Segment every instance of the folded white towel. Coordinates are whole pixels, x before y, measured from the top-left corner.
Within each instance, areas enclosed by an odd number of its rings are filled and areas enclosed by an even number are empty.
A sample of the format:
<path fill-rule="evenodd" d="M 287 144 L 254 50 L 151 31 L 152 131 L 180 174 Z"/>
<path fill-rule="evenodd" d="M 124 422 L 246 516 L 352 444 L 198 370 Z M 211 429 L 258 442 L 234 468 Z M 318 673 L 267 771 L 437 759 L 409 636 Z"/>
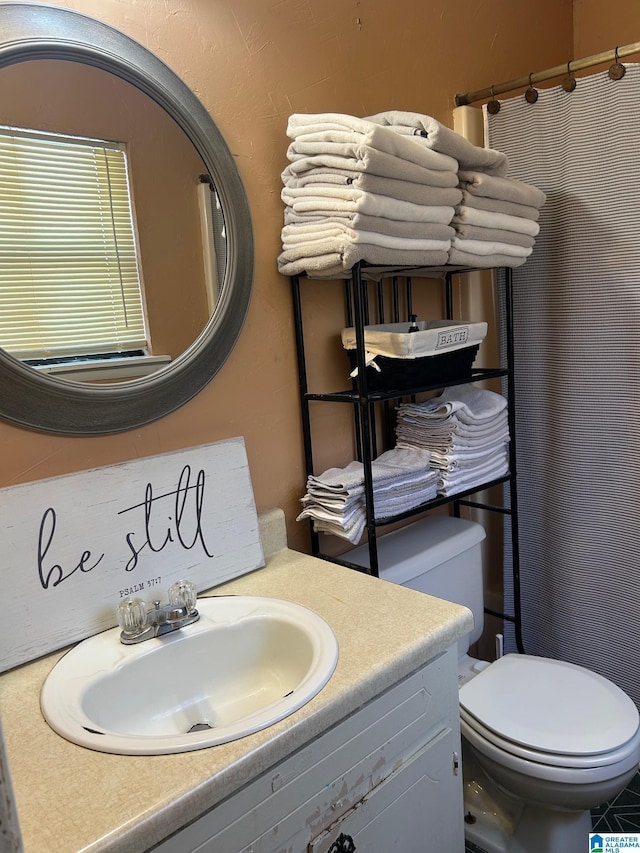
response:
<path fill-rule="evenodd" d="M 526 234 L 535 237 L 539 234 L 540 228 L 538 223 L 529 219 L 472 208 L 461 205 L 455 211 L 454 223 L 471 224 L 490 228 L 494 228 Z"/>
<path fill-rule="evenodd" d="M 334 214 L 359 213 L 401 221 L 450 224 L 456 210 L 449 206 L 420 205 L 355 189 L 335 189 L 330 194 L 325 192 L 328 188 L 294 190 L 286 187 L 281 190 L 281 199 L 295 212 L 330 216 Z"/>
<path fill-rule="evenodd" d="M 534 186 L 513 178 L 499 177 L 489 175 L 483 172 L 460 170 L 459 177 L 462 188 L 475 195 L 513 202 L 534 207 L 540 209 L 546 201 L 546 194 Z"/>
<path fill-rule="evenodd" d="M 349 157 L 359 157 L 358 148 L 364 145 L 429 169 L 458 171 L 458 162 L 453 157 L 418 146 L 409 138 L 394 133 L 389 129 L 365 120 L 343 114 L 330 113 L 317 115 L 297 114 L 290 116 L 287 128 L 287 135 L 294 140 L 289 150 L 295 155 L 332 154 Z M 289 159 L 297 159 L 294 155 Z"/>
<path fill-rule="evenodd" d="M 345 212 L 326 214 L 307 213 L 299 214 L 287 207 L 284 212 L 285 227 L 294 226 L 304 227 L 321 225 L 322 229 L 335 226 L 344 227 L 352 229 L 387 234 L 391 236 L 439 239 L 452 239 L 455 234 L 453 227 L 443 223 L 434 223 L 412 222 L 396 220 L 359 213 Z M 446 229 L 441 231 L 431 229 Z"/>
<path fill-rule="evenodd" d="M 500 254 L 520 258 L 527 258 L 533 251 L 531 247 L 525 247 L 507 243 L 483 240 L 474 240 L 455 237 L 452 243 L 452 248 L 465 252 L 480 255 Z"/>
<path fill-rule="evenodd" d="M 433 419 L 443 419 L 455 414 L 457 420 L 462 423 L 472 425 L 486 424 L 496 418 L 506 409 L 507 401 L 503 396 L 489 390 L 476 387 L 470 384 L 467 384 L 444 389 L 440 395 L 421 404 L 413 404 L 413 412 L 426 420 Z"/>
<path fill-rule="evenodd" d="M 462 471 L 448 472 L 441 472 L 438 483 L 438 493 L 444 496 L 449 496 L 504 476 L 508 473 L 509 469 L 508 453 L 497 453 L 495 458 L 483 465 L 478 466 L 474 469 L 467 469 Z"/>
<path fill-rule="evenodd" d="M 533 220 L 538 222 L 540 215 L 540 210 L 531 206 L 508 201 L 475 195 L 463 187 L 467 185 L 462 185 L 462 205 L 496 213 L 501 213 Z"/>
<path fill-rule="evenodd" d="M 343 171 L 348 173 L 363 172 L 393 179 L 409 181 L 430 186 L 449 187 L 458 187 L 458 172 L 423 167 L 384 152 L 378 151 L 368 146 L 360 146 L 357 157 L 348 157 L 326 153 L 297 158 L 288 165 L 291 172 L 297 174 L 306 173 L 315 169 L 329 169 Z"/>
<path fill-rule="evenodd" d="M 487 228 L 480 226 L 455 223 L 455 235 L 460 238 L 467 240 L 475 240 L 490 241 L 500 243 L 508 243 L 532 249 L 535 244 L 535 238 L 528 235 L 512 231 L 508 231 L 501 229 Z"/>
<path fill-rule="evenodd" d="M 336 188 L 347 189 L 351 188 L 418 204 L 428 204 L 454 206 L 462 201 L 462 191 L 455 187 L 435 187 L 408 181 L 385 178 L 363 172 L 355 172 L 351 176 L 329 171 L 299 174 L 291 172 L 288 166 L 281 175 L 285 187 L 295 189 Z"/>
<path fill-rule="evenodd" d="M 374 232 L 356 232 L 341 230 L 334 230 L 329 232 L 302 240 L 293 240 L 283 239 L 283 250 L 290 260 L 295 260 L 296 253 L 301 257 L 344 251 L 348 246 L 361 244 L 408 251 L 448 251 L 452 242 L 449 238 L 431 239 L 425 239 L 394 237 Z"/>
<path fill-rule="evenodd" d="M 507 422 L 492 424 L 487 428 L 477 429 L 468 425 L 460 425 L 476 431 L 469 433 L 441 432 L 433 428 L 430 424 L 406 418 L 399 411 L 396 431 L 398 447 L 418 447 L 442 453 L 454 450 L 464 451 L 484 448 L 490 445 L 509 441 L 509 429 Z"/>
<path fill-rule="evenodd" d="M 317 476 L 309 475 L 307 482 L 308 493 L 302 499 L 303 509 L 297 519 L 311 518 L 317 532 L 329 532 L 347 539 L 355 543 L 361 538 L 366 522 L 364 495 L 364 468 L 361 462 L 353 462 L 343 468 L 331 468 Z M 372 476 L 374 496 L 374 513 L 377 518 L 384 518 L 414 508 L 436 497 L 438 475 L 429 465 L 429 452 L 424 450 L 410 450 L 395 448 L 382 454 L 372 462 Z"/>
<path fill-rule="evenodd" d="M 507 425 L 488 431 L 484 434 L 471 437 L 456 434 L 442 435 L 429 431 L 421 424 L 417 425 L 399 422 L 396 428 L 397 446 L 408 448 L 412 447 L 425 449 L 432 453 L 463 452 L 470 452 L 483 449 L 509 441 L 509 430 Z"/>
<path fill-rule="evenodd" d="M 495 455 L 505 450 L 506 446 L 506 442 L 500 441 L 482 448 L 476 448 L 464 451 L 460 450 L 448 450 L 444 452 L 433 450 L 431 452 L 432 457 L 431 462 L 432 467 L 449 471 L 468 471 L 469 468 L 473 467 L 477 468 L 478 465 L 487 463 L 494 459 Z"/>
<path fill-rule="evenodd" d="M 421 131 L 425 134 L 423 141 L 434 150 L 453 156 L 459 163 L 461 169 L 482 170 L 497 175 L 506 175 L 508 170 L 508 157 L 502 152 L 475 146 L 460 134 L 443 125 L 431 116 L 402 111 L 387 111 L 366 118 L 370 121 L 389 127 L 401 133 Z"/>
<path fill-rule="evenodd" d="M 338 251 L 325 254 L 311 254 L 301 257 L 299 252 L 290 250 L 282 253 L 278 258 L 278 269 L 281 274 L 287 276 L 306 274 L 311 278 L 329 279 L 350 277 L 352 267 L 360 261 L 383 267 L 433 267 L 442 266 L 447 263 L 448 253 L 446 249 L 427 251 L 408 251 L 366 244 L 348 244 Z"/>
<path fill-rule="evenodd" d="M 368 230 L 364 228 L 352 227 L 346 222 L 335 219 L 322 220 L 304 223 L 299 222 L 286 225 L 281 230 L 282 245 L 285 247 L 344 234 L 354 242 L 363 242 L 400 248 L 407 247 L 406 243 L 394 242 L 398 240 L 427 240 L 451 241 L 456 233 L 452 226 L 435 223 L 397 223 L 392 220 L 383 220 L 387 227 Z M 406 226 L 400 230 L 389 227 L 396 224 Z"/>
<path fill-rule="evenodd" d="M 447 265 L 458 267 L 465 267 L 473 269 L 493 269 L 502 267 L 509 268 L 517 268 L 525 264 L 528 258 L 519 258 L 512 255 L 496 254 L 482 255 L 475 253 L 471 253 L 452 248 L 449 251 Z"/>
<path fill-rule="evenodd" d="M 345 257 L 360 246 L 367 248 L 375 247 L 381 250 L 390 249 L 399 252 L 403 251 L 412 252 L 435 252 L 440 251 L 447 252 L 451 244 L 450 240 L 422 240 L 387 237 L 371 232 L 371 241 L 360 239 L 360 235 L 356 234 L 356 239 L 352 239 L 343 232 L 322 239 L 285 245 L 281 256 L 286 263 L 301 259 L 336 253 Z"/>

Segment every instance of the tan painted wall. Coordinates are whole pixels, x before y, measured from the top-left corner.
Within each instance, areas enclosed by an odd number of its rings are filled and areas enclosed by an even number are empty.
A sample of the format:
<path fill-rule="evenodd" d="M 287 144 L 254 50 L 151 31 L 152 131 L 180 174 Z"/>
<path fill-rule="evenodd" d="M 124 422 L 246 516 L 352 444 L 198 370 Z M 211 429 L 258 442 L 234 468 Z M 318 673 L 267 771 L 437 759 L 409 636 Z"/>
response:
<path fill-rule="evenodd" d="M 616 47 L 640 41 L 640 8 L 636 0 L 618 0 L 614 3 L 607 3 L 602 0 L 574 0 L 574 53 L 576 57 L 590 56 L 605 51 L 612 50 Z M 640 62 L 640 53 L 626 61 Z"/>
<path fill-rule="evenodd" d="M 179 411 L 147 427 L 108 437 L 74 438 L 47 436 L 0 423 L 0 485 L 8 485 L 241 435 L 245 436 L 258 508 L 282 505 L 287 515 L 292 546 L 306 548 L 306 527 L 295 523 L 304 482 L 296 370 L 289 284 L 275 270 L 282 216 L 279 175 L 286 164 L 286 121 L 291 112 L 335 111 L 363 115 L 394 108 L 428 113 L 450 125 L 455 92 L 471 90 L 563 62 L 572 51 L 572 6 L 570 0 L 326 0 L 209 0 L 48 0 L 100 18 L 144 44 L 180 74 L 214 116 L 234 155 L 248 194 L 255 232 L 256 272 L 253 298 L 246 326 L 231 357 L 207 388 Z M 324 406 L 315 432 L 319 444 L 326 438 L 325 459 L 336 465 L 348 460 L 351 443 L 345 407 Z M 340 299 L 328 299 L 322 285 L 313 285 L 319 301 L 311 309 L 324 317 L 327 331 L 340 330 Z M 343 355 L 336 340 L 325 346 L 326 358 L 342 365 Z"/>

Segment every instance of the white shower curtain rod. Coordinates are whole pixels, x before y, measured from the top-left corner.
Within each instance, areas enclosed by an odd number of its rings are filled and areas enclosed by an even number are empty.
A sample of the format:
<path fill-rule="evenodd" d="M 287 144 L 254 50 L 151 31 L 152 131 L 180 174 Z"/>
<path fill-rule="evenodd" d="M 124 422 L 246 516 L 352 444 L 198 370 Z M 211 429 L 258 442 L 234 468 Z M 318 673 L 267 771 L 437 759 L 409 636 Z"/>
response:
<path fill-rule="evenodd" d="M 610 61 L 617 61 L 624 57 L 640 52 L 640 42 L 635 42 L 621 47 L 577 60 L 570 60 L 568 63 L 485 88 L 474 92 L 457 94 L 455 98 L 455 106 L 463 106 L 508 92 L 533 85 L 537 83 L 598 65 Z"/>

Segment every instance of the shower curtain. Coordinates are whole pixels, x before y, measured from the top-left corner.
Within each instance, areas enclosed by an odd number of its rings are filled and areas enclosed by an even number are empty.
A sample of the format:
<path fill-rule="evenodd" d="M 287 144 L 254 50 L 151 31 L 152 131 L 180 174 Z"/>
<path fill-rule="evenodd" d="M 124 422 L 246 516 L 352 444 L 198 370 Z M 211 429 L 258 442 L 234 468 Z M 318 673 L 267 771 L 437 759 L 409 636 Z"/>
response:
<path fill-rule="evenodd" d="M 640 705 L 640 138 L 640 65 L 629 64 L 621 81 L 611 81 L 606 71 L 579 80 L 573 93 L 559 87 L 539 91 L 538 102 L 529 105 L 521 95 L 502 102 L 498 115 L 485 114 L 486 144 L 509 154 L 509 175 L 536 185 L 549 196 L 540 218 L 541 230 L 532 256 L 514 275 L 515 386 L 522 623 L 524 651 L 582 664 L 614 681 Z M 505 565 L 505 590 L 509 591 L 512 567 Z"/>

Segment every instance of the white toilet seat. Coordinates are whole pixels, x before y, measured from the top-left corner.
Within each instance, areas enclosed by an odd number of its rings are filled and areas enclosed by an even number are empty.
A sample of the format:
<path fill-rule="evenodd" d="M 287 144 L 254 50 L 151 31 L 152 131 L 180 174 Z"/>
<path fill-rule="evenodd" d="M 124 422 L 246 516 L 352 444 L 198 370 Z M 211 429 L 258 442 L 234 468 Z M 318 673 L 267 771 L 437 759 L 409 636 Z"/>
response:
<path fill-rule="evenodd" d="M 485 668 L 460 689 L 461 733 L 482 753 L 497 762 L 532 777 L 571 783 L 595 782 L 613 778 L 637 767 L 640 757 L 640 717 L 632 700 L 611 682 L 585 668 L 564 662 L 524 655 L 507 655 Z"/>

